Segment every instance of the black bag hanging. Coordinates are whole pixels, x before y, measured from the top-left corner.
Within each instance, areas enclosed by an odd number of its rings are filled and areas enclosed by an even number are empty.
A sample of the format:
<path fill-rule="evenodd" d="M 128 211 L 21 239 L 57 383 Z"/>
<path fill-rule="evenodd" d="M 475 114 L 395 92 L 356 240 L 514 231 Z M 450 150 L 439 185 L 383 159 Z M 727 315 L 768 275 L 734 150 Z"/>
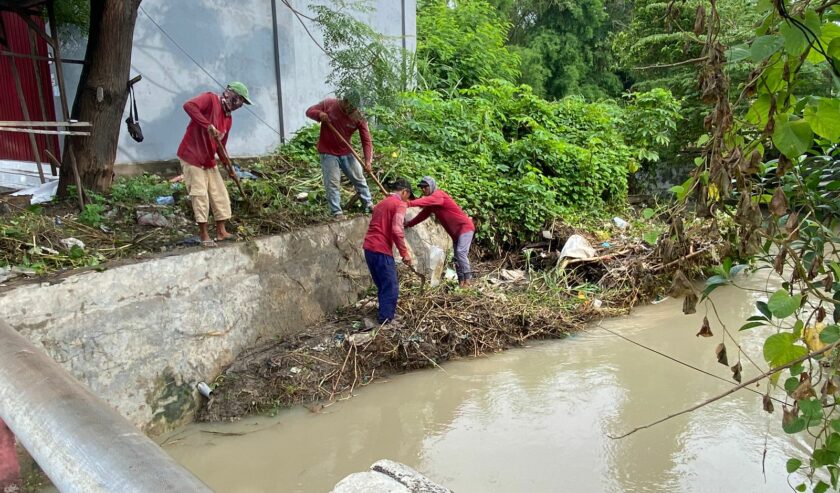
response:
<path fill-rule="evenodd" d="M 129 86 L 129 95 L 130 99 L 129 110 L 129 116 L 125 121 L 127 125 L 127 129 L 130 136 L 137 142 L 142 142 L 144 139 L 142 131 L 139 122 L 139 116 L 137 110 L 136 99 L 134 93 L 133 84 Z"/>

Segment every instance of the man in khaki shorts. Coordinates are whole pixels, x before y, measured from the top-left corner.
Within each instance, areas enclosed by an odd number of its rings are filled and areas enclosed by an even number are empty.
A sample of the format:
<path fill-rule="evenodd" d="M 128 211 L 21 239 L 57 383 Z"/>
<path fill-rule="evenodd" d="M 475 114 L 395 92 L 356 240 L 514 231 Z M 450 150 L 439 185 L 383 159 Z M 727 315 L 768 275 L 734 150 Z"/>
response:
<path fill-rule="evenodd" d="M 231 113 L 245 104 L 251 104 L 247 88 L 242 82 L 231 82 L 220 95 L 209 92 L 203 93 L 187 101 L 183 107 L 191 119 L 177 152 L 181 165 L 184 179 L 192 204 L 202 246 L 209 247 L 217 246 L 208 231 L 208 214 L 212 210 L 216 228 L 216 241 L 224 241 L 235 237 L 226 231 L 224 222 L 232 216 L 229 196 L 224 182 L 216 165 L 217 143 L 215 137 L 219 137 L 225 146 L 232 123 Z"/>

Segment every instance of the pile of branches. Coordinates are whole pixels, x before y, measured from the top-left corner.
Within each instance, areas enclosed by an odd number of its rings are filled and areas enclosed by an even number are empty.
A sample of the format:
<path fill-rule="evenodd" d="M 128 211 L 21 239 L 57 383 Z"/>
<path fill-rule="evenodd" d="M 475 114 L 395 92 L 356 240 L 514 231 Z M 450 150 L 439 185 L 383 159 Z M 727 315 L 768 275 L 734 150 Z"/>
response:
<path fill-rule="evenodd" d="M 370 331 L 354 332 L 355 328 L 365 330 L 375 318 L 375 300 L 366 299 L 305 333 L 282 340 L 269 342 L 244 353 L 217 379 L 213 397 L 197 416 L 202 422 L 232 419 L 256 412 L 264 412 L 296 404 L 327 403 L 351 396 L 354 390 L 370 383 L 378 377 L 420 368 L 436 366 L 441 362 L 460 357 L 487 354 L 523 344 L 528 340 L 564 337 L 597 314 L 590 305 L 582 305 L 573 311 L 559 311 L 531 300 L 515 287 L 507 294 L 502 290 L 450 291 L 448 286 L 422 293 L 406 284 L 403 289 L 408 292 L 401 297 L 397 321 L 382 326 L 376 325 Z M 321 404 L 317 404 L 309 409 L 317 410 Z"/>

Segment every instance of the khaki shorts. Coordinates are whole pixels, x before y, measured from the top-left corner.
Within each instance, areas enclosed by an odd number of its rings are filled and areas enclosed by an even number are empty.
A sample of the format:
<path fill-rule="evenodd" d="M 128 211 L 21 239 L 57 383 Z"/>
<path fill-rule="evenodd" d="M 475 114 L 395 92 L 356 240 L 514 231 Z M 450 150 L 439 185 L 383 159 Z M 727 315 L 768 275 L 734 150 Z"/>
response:
<path fill-rule="evenodd" d="M 215 221 L 224 221 L 232 217 L 229 195 L 225 184 L 217 167 L 206 169 L 194 166 L 180 159 L 185 184 L 192 203 L 196 223 L 208 223 L 208 215 L 211 209 Z"/>

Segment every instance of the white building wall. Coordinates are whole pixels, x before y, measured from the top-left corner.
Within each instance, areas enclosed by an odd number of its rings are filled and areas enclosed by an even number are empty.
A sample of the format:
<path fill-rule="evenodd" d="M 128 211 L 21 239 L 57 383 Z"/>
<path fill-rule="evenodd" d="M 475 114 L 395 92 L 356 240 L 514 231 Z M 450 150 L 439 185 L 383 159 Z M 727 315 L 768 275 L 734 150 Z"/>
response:
<path fill-rule="evenodd" d="M 188 120 L 181 106 L 186 100 L 204 91 L 221 91 L 213 78 L 223 84 L 238 79 L 249 87 L 254 105 L 236 111 L 228 148 L 233 156 L 254 156 L 269 153 L 280 143 L 280 122 L 275 67 L 274 39 L 270 0 L 241 0 L 232 3 L 225 0 L 143 0 L 135 28 L 131 76 L 140 74 L 144 77 L 135 87 L 144 139 L 142 143 L 134 143 L 122 126 L 116 163 L 125 164 L 173 160 Z M 303 113 L 308 106 L 333 94 L 325 81 L 329 73 L 328 58 L 309 36 L 298 19 L 282 1 L 276 0 L 283 112 L 283 134 L 287 139 L 308 122 Z M 372 0 L 375 11 L 361 15 L 360 19 L 413 52 L 416 46 L 415 0 Z M 84 58 L 84 43 L 77 40 L 67 40 L 62 55 L 69 58 Z M 65 65 L 65 77 L 71 98 L 75 93 L 80 73 L 78 66 Z M 306 15 L 311 15 L 308 4 L 332 4 L 322 0 L 290 0 L 291 5 Z M 302 20 L 320 43 L 321 33 L 311 20 Z"/>

